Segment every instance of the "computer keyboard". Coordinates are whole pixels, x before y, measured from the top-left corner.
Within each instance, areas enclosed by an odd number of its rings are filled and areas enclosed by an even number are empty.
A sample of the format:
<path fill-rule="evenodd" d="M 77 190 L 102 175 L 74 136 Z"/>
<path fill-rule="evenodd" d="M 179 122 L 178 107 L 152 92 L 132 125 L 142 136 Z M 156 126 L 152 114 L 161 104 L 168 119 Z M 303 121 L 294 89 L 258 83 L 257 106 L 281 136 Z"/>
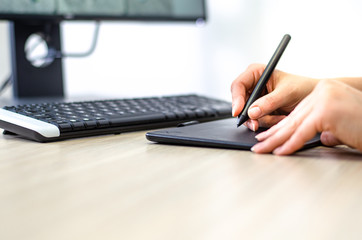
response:
<path fill-rule="evenodd" d="M 181 95 L 177 96 L 155 97 L 144 98 L 124 99 L 94 101 L 46 103 L 11 106 L 7 106 L 0 110 L 0 128 L 3 128 L 5 134 L 16 134 L 25 138 L 41 142 L 45 142 L 61 140 L 78 137 L 92 136 L 106 134 L 115 134 L 126 132 L 176 126 L 183 123 L 196 120 L 202 122 L 231 117 L 231 103 L 207 97 L 196 95 Z"/>

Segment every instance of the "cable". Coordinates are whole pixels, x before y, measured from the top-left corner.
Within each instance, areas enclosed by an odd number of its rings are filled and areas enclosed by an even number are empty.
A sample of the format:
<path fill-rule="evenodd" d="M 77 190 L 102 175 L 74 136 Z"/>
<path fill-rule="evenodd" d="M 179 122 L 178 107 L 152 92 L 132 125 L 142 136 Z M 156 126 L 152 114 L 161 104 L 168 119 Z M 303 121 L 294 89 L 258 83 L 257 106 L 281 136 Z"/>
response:
<path fill-rule="evenodd" d="M 40 56 L 32 59 L 33 62 L 41 60 L 46 60 L 52 62 L 53 59 L 59 59 L 68 57 L 72 57 L 77 58 L 86 57 L 92 54 L 95 50 L 97 45 L 99 33 L 100 25 L 100 21 L 98 20 L 96 21 L 95 22 L 95 28 L 94 32 L 93 39 L 90 49 L 83 53 L 63 53 L 53 48 L 49 48 L 48 50 L 48 54 L 45 56 Z M 48 44 L 48 38 L 45 36 L 43 38 Z"/>
<path fill-rule="evenodd" d="M 56 54 L 55 58 L 73 57 L 86 57 L 92 54 L 96 48 L 98 40 L 100 26 L 100 22 L 98 19 L 95 23 L 95 27 L 92 44 L 89 50 L 83 53 L 66 53 L 56 52 Z"/>

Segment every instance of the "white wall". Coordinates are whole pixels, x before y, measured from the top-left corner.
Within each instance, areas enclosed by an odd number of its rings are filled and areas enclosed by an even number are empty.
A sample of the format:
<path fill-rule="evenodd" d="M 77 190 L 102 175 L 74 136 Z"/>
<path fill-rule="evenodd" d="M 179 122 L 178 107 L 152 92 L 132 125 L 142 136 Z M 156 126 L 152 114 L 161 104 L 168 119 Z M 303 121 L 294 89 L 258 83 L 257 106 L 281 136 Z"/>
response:
<path fill-rule="evenodd" d="M 81 59 L 66 59 L 64 63 L 66 82 L 66 89 L 68 96 L 84 96 L 121 97 L 163 95 L 194 92 L 230 100 L 230 85 L 233 79 L 252 62 L 267 63 L 284 33 L 291 33 L 292 39 L 283 57 L 277 67 L 288 72 L 316 77 L 345 76 L 362 76 L 362 46 L 362 2 L 355 0 L 306 0 L 302 1 L 290 0 L 222 0 L 207 0 L 209 20 L 204 27 L 197 27 L 192 24 L 176 23 L 102 22 L 98 47 L 92 56 Z M 85 51 L 90 44 L 93 31 L 93 23 L 81 22 L 63 23 L 63 43 L 65 52 Z M 9 65 L 4 59 L 8 48 L 4 42 L 4 24 L 0 24 L 0 31 L 0 80 L 7 74 Z"/>

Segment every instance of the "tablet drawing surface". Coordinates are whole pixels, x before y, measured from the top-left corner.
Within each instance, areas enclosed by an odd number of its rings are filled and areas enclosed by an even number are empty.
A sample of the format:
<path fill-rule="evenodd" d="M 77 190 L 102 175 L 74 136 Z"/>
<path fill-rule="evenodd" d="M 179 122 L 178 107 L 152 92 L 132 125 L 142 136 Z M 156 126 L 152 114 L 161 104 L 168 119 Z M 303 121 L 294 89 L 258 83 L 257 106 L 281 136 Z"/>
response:
<path fill-rule="evenodd" d="M 254 132 L 242 125 L 238 129 L 236 126 L 236 118 L 229 118 L 227 119 L 195 124 L 181 127 L 170 128 L 149 132 L 146 134 L 146 138 L 151 141 L 160 143 L 197 146 L 224 148 L 247 150 L 250 150 L 252 146 L 258 142 L 255 138 L 256 135 L 267 129 L 262 129 Z M 303 149 L 321 145 L 319 135 L 318 135 L 304 145 Z"/>

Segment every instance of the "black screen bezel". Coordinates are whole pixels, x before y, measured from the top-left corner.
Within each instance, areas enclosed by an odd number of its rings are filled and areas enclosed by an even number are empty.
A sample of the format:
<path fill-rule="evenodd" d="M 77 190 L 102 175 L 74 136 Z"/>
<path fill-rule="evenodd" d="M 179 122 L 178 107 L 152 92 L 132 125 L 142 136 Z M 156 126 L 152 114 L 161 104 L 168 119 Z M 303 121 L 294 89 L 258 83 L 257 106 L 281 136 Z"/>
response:
<path fill-rule="evenodd" d="M 53 14 L 54 15 L 48 14 L 26 14 L 28 13 L 20 14 L 13 14 L 15 13 L 8 14 L 4 13 L 0 13 L 0 19 L 3 20 L 18 21 L 27 20 L 31 21 L 32 20 L 38 21 L 45 20 L 50 20 L 58 22 L 65 20 L 95 20 L 99 21 L 104 20 L 117 20 L 140 21 L 173 21 L 177 22 L 182 21 L 193 21 L 202 20 L 206 21 L 207 17 L 206 10 L 206 1 L 204 0 L 202 2 L 203 12 L 203 16 L 179 16 L 175 17 L 165 16 L 145 15 L 141 16 L 113 15 L 104 15 L 98 14 L 100 15 L 94 14 L 96 15 L 88 14 L 68 14 L 63 15 Z"/>

